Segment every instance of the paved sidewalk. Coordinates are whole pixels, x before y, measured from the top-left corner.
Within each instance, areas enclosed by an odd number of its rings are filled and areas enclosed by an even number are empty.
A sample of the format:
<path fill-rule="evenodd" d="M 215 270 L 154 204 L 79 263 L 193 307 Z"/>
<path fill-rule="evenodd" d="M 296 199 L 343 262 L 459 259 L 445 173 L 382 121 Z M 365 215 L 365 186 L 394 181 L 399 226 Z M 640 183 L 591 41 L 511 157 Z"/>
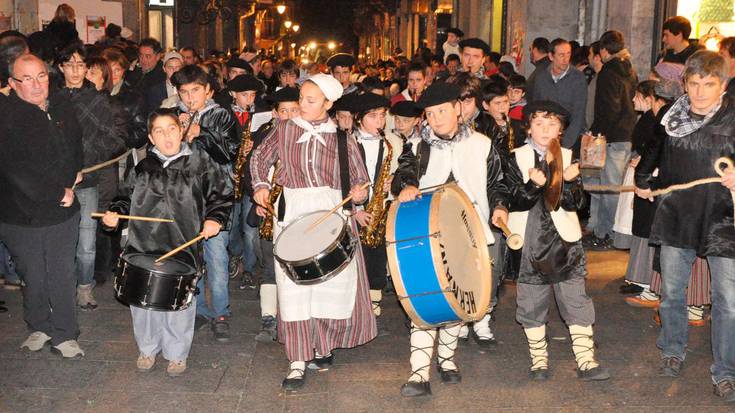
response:
<path fill-rule="evenodd" d="M 308 372 L 306 386 L 297 393 L 285 395 L 279 387 L 288 366 L 281 345 L 255 343 L 253 339 L 259 328 L 259 308 L 255 292 L 231 289 L 233 339 L 227 345 L 214 342 L 208 329 L 196 333 L 186 376 L 170 379 L 165 376 L 165 362 L 160 357 L 153 373 L 136 373 L 135 362 L 138 353 L 133 338 L 129 310 L 113 299 L 111 282 L 95 288 L 101 306 L 94 312 L 80 312 L 81 333 L 80 342 L 87 354 L 83 360 L 65 361 L 45 350 L 25 354 L 18 349 L 27 334 L 22 318 L 20 293 L 0 290 L 0 300 L 7 300 L 10 311 L 0 317 L 0 412 L 271 412 L 435 412 L 546 411 L 673 412 L 686 411 L 735 412 L 713 394 L 709 376 L 711 356 L 709 326 L 690 329 L 689 353 L 680 379 L 657 378 L 659 358 L 654 342 L 659 329 L 653 322 L 651 310 L 628 307 L 617 292 L 627 262 L 627 252 L 590 252 L 588 290 L 595 302 L 597 315 L 596 334 L 599 358 L 614 376 L 608 382 L 584 383 L 576 380 L 574 359 L 567 331 L 554 310 L 549 325 L 552 378 L 543 384 L 527 381 L 528 351 L 522 329 L 514 322 L 515 290 L 511 285 L 503 289 L 494 324 L 498 347 L 484 353 L 472 342 L 460 346 L 457 357 L 464 379 L 460 385 L 443 385 L 432 367 L 432 398 L 406 399 L 399 396 L 399 388 L 409 374 L 409 344 L 405 319 L 393 295 L 384 298 L 385 310 L 378 322 L 391 333 L 360 348 L 335 352 L 336 364 L 329 372 Z"/>

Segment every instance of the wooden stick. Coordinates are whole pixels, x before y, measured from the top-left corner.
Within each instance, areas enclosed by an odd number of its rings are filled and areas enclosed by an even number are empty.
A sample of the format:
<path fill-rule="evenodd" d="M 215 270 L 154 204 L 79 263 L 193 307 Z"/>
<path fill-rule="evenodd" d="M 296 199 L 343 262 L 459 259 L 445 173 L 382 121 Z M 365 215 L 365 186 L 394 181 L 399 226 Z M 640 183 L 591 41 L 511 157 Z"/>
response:
<path fill-rule="evenodd" d="M 500 228 L 506 237 L 508 237 L 512 234 L 510 230 L 507 226 L 505 222 L 501 220 L 498 220 L 498 223 L 495 225 L 499 228 Z"/>
<path fill-rule="evenodd" d="M 193 239 L 172 250 L 155 260 L 155 263 L 157 263 L 171 257 L 191 245 L 196 243 L 204 238 L 204 235 L 199 235 Z"/>
<path fill-rule="evenodd" d="M 170 219 L 150 217 L 141 216 L 121 215 L 116 216 L 121 219 L 134 220 L 144 221 L 151 222 L 157 222 L 172 223 L 176 221 Z M 105 213 L 92 212 L 90 217 L 97 218 L 101 218 L 105 216 Z"/>
<path fill-rule="evenodd" d="M 132 149 L 128 150 L 119 156 L 110 160 L 85 168 L 80 171 L 83 175 L 84 174 L 90 173 L 108 166 L 116 163 L 126 157 L 131 153 Z"/>
<path fill-rule="evenodd" d="M 307 228 L 305 232 L 307 233 L 323 223 L 329 216 L 335 212 L 341 207 L 343 206 L 352 199 L 352 195 L 349 195 L 333 208 L 329 211 L 322 215 L 318 220 L 313 223 Z M 367 182 L 361 186 L 360 189 L 365 189 L 370 186 L 370 182 Z"/>
<path fill-rule="evenodd" d="M 507 226 L 507 224 L 503 221 L 499 220 L 496 226 L 501 229 L 506 238 L 507 245 L 510 249 L 515 250 L 519 250 L 523 245 L 523 238 L 518 234 L 513 234 Z"/>

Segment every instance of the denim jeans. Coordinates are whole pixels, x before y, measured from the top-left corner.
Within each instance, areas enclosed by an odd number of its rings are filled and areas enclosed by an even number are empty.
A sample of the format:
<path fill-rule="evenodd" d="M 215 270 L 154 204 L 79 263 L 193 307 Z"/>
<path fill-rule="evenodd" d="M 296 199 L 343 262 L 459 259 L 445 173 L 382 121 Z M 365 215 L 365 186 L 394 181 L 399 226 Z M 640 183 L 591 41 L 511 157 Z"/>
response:
<path fill-rule="evenodd" d="M 15 265 L 11 257 L 10 253 L 4 243 L 0 242 L 0 272 L 4 277 L 6 281 L 15 282 L 21 281 L 15 268 Z"/>
<path fill-rule="evenodd" d="M 252 205 L 252 201 L 248 196 L 244 196 L 240 202 L 236 202 L 233 209 L 232 226 L 230 233 L 230 240 L 229 251 L 231 256 L 242 256 L 244 271 L 252 273 L 255 267 L 257 258 L 255 250 L 258 245 L 259 236 L 257 227 L 252 227 L 247 224 L 247 217 Z"/>
<path fill-rule="evenodd" d="M 200 279 L 197 286 L 199 289 L 201 296 L 197 303 L 197 314 L 209 318 L 213 318 L 230 315 L 228 289 L 229 276 L 228 271 L 228 258 L 227 247 L 230 236 L 229 231 L 221 231 L 217 236 L 209 239 L 204 242 L 204 259 L 206 266 L 206 276 Z M 207 285 L 210 291 L 211 304 L 211 308 L 207 306 L 206 300 L 204 298 L 204 279 L 206 279 Z"/>
<path fill-rule="evenodd" d="M 79 226 L 79 237 L 76 249 L 76 270 L 78 285 L 85 285 L 94 284 L 97 220 L 91 217 L 91 213 L 97 211 L 98 205 L 98 191 L 96 186 L 87 188 L 79 188 L 75 189 L 75 195 L 80 204 L 80 210 L 81 218 Z"/>
<path fill-rule="evenodd" d="M 588 228 L 594 231 L 595 236 L 603 239 L 606 235 L 613 237 L 613 228 L 619 195 L 617 194 L 599 194 L 592 194 L 590 208 L 590 218 L 588 224 Z M 620 185 L 622 184 L 627 163 L 630 157 L 631 142 L 614 142 L 607 144 L 605 165 L 600 173 L 599 184 L 604 185 Z"/>
<path fill-rule="evenodd" d="M 686 290 L 691 272 L 691 268 L 696 256 L 695 249 L 684 249 L 663 245 L 661 249 L 662 284 L 660 312 L 662 328 L 656 344 L 662 351 L 662 357 L 676 357 L 684 361 L 688 336 L 688 327 L 686 297 Z M 725 379 L 735 379 L 735 259 L 719 257 L 706 257 L 711 269 L 712 309 L 711 342 L 714 362 L 710 368 L 713 382 L 717 383 Z"/>

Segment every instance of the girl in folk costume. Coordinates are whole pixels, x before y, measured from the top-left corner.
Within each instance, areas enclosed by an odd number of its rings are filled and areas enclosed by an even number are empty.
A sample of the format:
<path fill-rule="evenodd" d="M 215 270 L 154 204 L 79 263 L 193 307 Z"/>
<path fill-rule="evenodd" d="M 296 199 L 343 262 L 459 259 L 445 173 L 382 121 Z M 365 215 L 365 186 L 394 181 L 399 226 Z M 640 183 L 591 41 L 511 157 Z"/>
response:
<path fill-rule="evenodd" d="M 544 192 L 555 189 L 550 187 L 552 179 L 550 164 L 558 162 L 559 152 L 554 151 L 554 147 L 559 148 L 559 141 L 569 118 L 569 113 L 557 103 L 549 101 L 535 101 L 525 107 L 524 112 L 529 122 L 529 143 L 513 151 L 506 168 L 506 183 L 509 187 L 511 210 L 508 226 L 513 233 L 524 234 L 525 243 L 520 254 L 519 275 L 517 282 L 517 320 L 524 328 L 529 344 L 532 362 L 529 376 L 534 380 L 545 380 L 549 377 L 546 326 L 552 291 L 564 320 L 569 328 L 577 364 L 577 376 L 583 380 L 607 380 L 611 375 L 595 360 L 592 326 L 594 322 L 594 308 L 591 298 L 585 293 L 586 261 L 581 241 L 581 230 L 576 212 L 584 203 L 578 164 L 571 164 L 571 151 L 564 148 L 560 149 L 563 168 L 563 177 L 561 199 L 549 201 Z M 549 149 L 556 159 L 547 162 Z"/>
<path fill-rule="evenodd" d="M 156 223 L 140 221 L 128 221 L 128 238 L 125 252 L 161 253 L 172 249 L 201 234 L 207 239 L 214 237 L 227 224 L 232 206 L 232 186 L 227 166 L 214 162 L 203 148 L 182 142 L 182 128 L 176 112 L 170 109 L 157 109 L 149 117 L 149 138 L 154 146 L 146 157 L 131 172 L 121 190 L 121 195 L 116 198 L 103 218 L 103 224 L 109 228 L 116 228 L 119 222 L 118 213 L 146 216 L 158 215 L 167 218 L 175 218 L 177 223 Z M 176 311 L 158 311 L 130 306 L 133 322 L 134 335 L 140 352 L 137 362 L 138 371 L 149 371 L 153 369 L 156 357 L 160 351 L 169 362 L 167 372 L 170 377 L 183 374 L 186 369 L 186 362 L 193 338 L 197 301 L 196 297 L 187 309 Z M 202 268 L 201 248 L 195 244 L 179 253 L 176 258 L 198 269 Z"/>
<path fill-rule="evenodd" d="M 364 205 L 356 208 L 354 216 L 361 230 L 377 226 L 373 214 L 382 210 L 383 215 L 387 216 L 385 201 L 373 210 L 368 210 L 371 204 L 369 200 L 381 195 L 375 191 L 389 192 L 393 173 L 397 170 L 401 147 L 401 140 L 391 132 L 385 132 L 386 116 L 389 100 L 382 96 L 368 92 L 357 96 L 351 109 L 354 115 L 355 130 L 353 134 L 358 144 L 361 156 L 371 181 L 369 199 Z M 373 311 L 376 317 L 381 314 L 380 302 L 382 298 L 382 291 L 386 286 L 387 276 L 386 272 L 387 258 L 384 240 L 384 233 L 379 240 L 372 241 L 374 245 L 366 245 L 367 240 L 363 239 L 362 249 L 366 265 Z M 379 181 L 385 167 L 390 175 L 383 178 L 383 185 L 380 189 L 375 186 Z"/>
<path fill-rule="evenodd" d="M 280 168 L 274 181 L 284 189 L 278 204 L 285 202 L 284 214 L 274 227 L 274 240 L 284 227 L 302 215 L 321 210 L 329 210 L 340 202 L 347 188 L 343 188 L 340 169 L 348 170 L 349 174 L 350 195 L 356 204 L 364 203 L 368 191 L 360 187 L 370 180 L 354 138 L 342 135 L 346 142 L 346 154 L 340 155 L 338 149 L 338 129 L 327 113 L 333 103 L 341 96 L 343 89 L 337 80 L 328 75 L 318 74 L 304 82 L 300 91 L 300 116 L 278 124 L 273 131 L 253 153 L 250 166 L 255 201 L 258 206 L 258 215 L 265 216 L 267 212 L 263 207 L 269 204 L 271 185 L 268 175 L 270 169 L 280 159 Z M 355 347 L 371 340 L 377 335 L 375 319 L 371 309 L 361 249 L 357 248 L 356 254 L 347 266 L 333 278 L 318 284 L 304 285 L 293 283 L 279 264 L 275 265 L 278 300 L 279 340 L 284 343 L 290 364 L 289 371 L 282 385 L 285 390 L 293 390 L 303 386 L 307 361 L 313 360 L 314 366 L 321 369 L 332 366 L 332 349 Z M 352 230 L 356 230 L 353 220 L 349 220 Z"/>
<path fill-rule="evenodd" d="M 439 185 L 454 181 L 468 195 L 481 219 L 488 242 L 494 241 L 488 222 L 495 222 L 507 219 L 506 198 L 506 188 L 503 181 L 502 161 L 489 139 L 461 122 L 460 91 L 456 85 L 444 83 L 435 83 L 425 90 L 418 103 L 419 107 L 425 110 L 427 122 L 421 130 L 422 141 L 416 155 L 409 149 L 401 155 L 399 168 L 394 179 L 398 181 L 393 189 L 400 189 L 399 202 L 410 202 L 420 195 L 419 188 Z M 411 355 L 410 360 L 412 372 L 407 383 L 402 386 L 401 394 L 408 397 L 431 394 L 429 374 L 433 349 L 437 336 L 437 329 L 421 329 L 412 323 L 411 332 Z M 437 368 L 444 383 L 460 383 L 461 375 L 454 359 L 461 323 L 438 327 Z"/>

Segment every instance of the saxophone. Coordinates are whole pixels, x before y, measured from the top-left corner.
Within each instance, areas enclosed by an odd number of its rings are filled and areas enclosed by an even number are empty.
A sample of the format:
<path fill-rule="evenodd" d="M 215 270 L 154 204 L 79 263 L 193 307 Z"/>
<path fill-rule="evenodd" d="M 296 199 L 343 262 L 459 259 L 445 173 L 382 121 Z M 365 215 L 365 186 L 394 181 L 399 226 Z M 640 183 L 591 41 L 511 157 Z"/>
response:
<path fill-rule="evenodd" d="M 508 149 L 511 153 L 514 149 L 514 132 L 511 124 L 511 120 L 507 114 L 504 114 L 503 116 L 506 122 L 506 125 L 508 129 Z"/>
<path fill-rule="evenodd" d="M 373 195 L 365 208 L 366 212 L 371 214 L 372 218 L 370 225 L 360 228 L 360 237 L 362 244 L 374 248 L 380 246 L 383 242 L 385 234 L 388 207 L 385 203 L 387 192 L 383 190 L 386 181 L 389 177 L 393 150 L 392 146 L 385 137 L 384 131 L 380 128 L 379 132 L 387 150 L 381 166 L 380 174 L 376 178 L 373 188 Z"/>
<path fill-rule="evenodd" d="M 233 171 L 234 177 L 233 176 L 234 196 L 236 201 L 242 200 L 243 192 L 242 179 L 245 171 L 244 170 L 248 153 L 252 147 L 252 135 L 250 128 L 253 117 L 251 114 L 243 127 L 242 138 L 241 143 L 235 163 Z"/>
<path fill-rule="evenodd" d="M 259 226 L 259 236 L 264 240 L 269 241 L 273 241 L 273 228 L 275 219 L 272 212 L 276 203 L 283 189 L 282 185 L 275 183 L 277 175 L 279 171 L 280 163 L 277 163 L 271 180 L 271 189 L 268 200 L 270 208 L 266 215 Z"/>

